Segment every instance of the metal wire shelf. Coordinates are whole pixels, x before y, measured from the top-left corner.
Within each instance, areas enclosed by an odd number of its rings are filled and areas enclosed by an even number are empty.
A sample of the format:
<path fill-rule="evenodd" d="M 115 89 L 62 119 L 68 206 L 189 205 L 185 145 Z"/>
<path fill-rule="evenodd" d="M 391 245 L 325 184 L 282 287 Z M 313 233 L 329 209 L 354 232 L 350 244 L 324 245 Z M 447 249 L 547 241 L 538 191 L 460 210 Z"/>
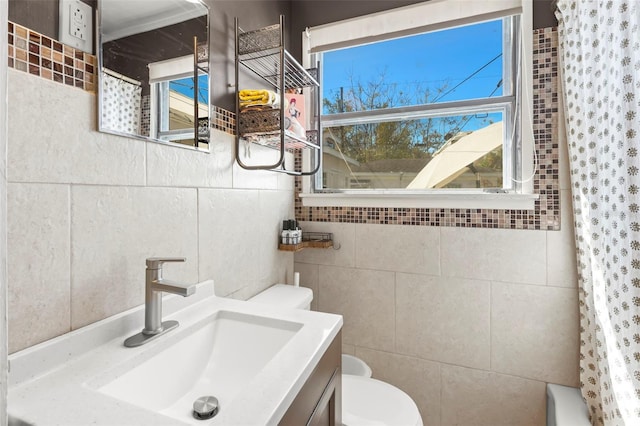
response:
<path fill-rule="evenodd" d="M 281 24 L 275 24 L 261 29 L 249 31 L 238 30 L 238 53 L 240 62 L 247 68 L 277 88 L 282 86 L 287 89 L 319 86 L 317 75 L 317 70 L 305 70 L 288 51 L 284 50 L 282 37 Z M 280 67 L 284 66 L 285 80 L 284 85 L 280 85 Z M 284 64 L 281 65 L 281 50 L 284 54 Z"/>
<path fill-rule="evenodd" d="M 275 87 L 281 87 L 280 80 L 280 54 L 279 49 L 271 49 L 267 51 L 248 53 L 239 57 L 242 65 Z M 317 69 L 306 70 L 286 51 L 284 51 L 285 60 L 283 65 L 284 67 L 284 85 L 281 86 L 286 90 L 308 87 L 318 87 L 317 74 Z"/>
<path fill-rule="evenodd" d="M 285 106 L 285 93 L 298 89 L 306 88 L 316 104 L 312 106 L 316 121 L 315 130 L 307 131 L 306 137 L 298 137 L 294 134 L 285 130 L 284 126 L 286 117 L 283 109 L 252 111 L 241 111 L 239 99 L 236 97 L 236 161 L 239 166 L 247 170 L 268 170 L 298 176 L 310 176 L 318 172 L 322 155 L 322 147 L 320 141 L 320 113 L 319 68 L 306 69 L 285 49 L 284 24 L 284 16 L 280 15 L 280 23 L 251 31 L 245 31 L 240 28 L 238 18 L 235 19 L 235 37 L 236 41 L 235 70 L 236 89 L 238 90 L 240 76 L 239 69 L 242 68 L 251 72 L 272 86 L 280 98 L 280 104 Z M 278 161 L 272 164 L 247 164 L 241 159 L 240 142 L 246 143 L 245 154 L 249 144 L 254 143 L 281 151 Z M 285 152 L 292 152 L 301 149 L 311 149 L 315 154 L 311 160 L 311 169 L 307 171 L 286 169 L 284 164 Z"/>
<path fill-rule="evenodd" d="M 339 249 L 339 246 L 334 248 L 333 233 L 317 232 L 302 232 L 302 242 L 298 244 L 278 244 L 278 250 L 296 252 L 306 248 L 330 248 Z"/>
<path fill-rule="evenodd" d="M 306 131 L 307 139 L 305 140 L 298 137 L 289 131 L 285 131 L 285 150 L 289 151 L 293 151 L 297 149 L 319 149 L 319 145 L 317 143 L 317 131 Z M 264 132 L 246 133 L 241 136 L 243 140 L 260 145 L 275 149 L 279 149 L 281 144 L 280 131 L 273 131 L 269 132 Z"/>

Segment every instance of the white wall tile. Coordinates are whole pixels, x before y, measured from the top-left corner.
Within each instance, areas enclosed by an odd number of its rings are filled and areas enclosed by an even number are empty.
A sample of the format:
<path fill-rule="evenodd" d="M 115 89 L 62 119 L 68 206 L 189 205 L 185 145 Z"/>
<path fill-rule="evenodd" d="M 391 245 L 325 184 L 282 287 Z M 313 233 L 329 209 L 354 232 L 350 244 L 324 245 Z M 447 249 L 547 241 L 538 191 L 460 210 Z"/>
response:
<path fill-rule="evenodd" d="M 261 170 L 248 170 L 244 169 L 237 164 L 234 156 L 233 175 L 233 188 L 256 189 L 267 189 L 276 190 L 279 186 L 279 177 L 280 173 Z M 244 164 L 253 166 L 256 165 L 273 165 L 279 160 L 279 151 L 254 144 L 250 144 L 250 159 L 245 154 L 246 142 L 240 141 L 240 157 Z M 284 161 L 292 157 L 286 156 Z"/>
<path fill-rule="evenodd" d="M 443 227 L 441 231 L 441 263 L 443 276 L 535 284 L 546 284 L 546 235 L 544 231 L 497 229 L 463 228 Z"/>
<path fill-rule="evenodd" d="M 343 342 L 348 344 L 389 351 L 393 351 L 395 346 L 395 318 L 394 293 L 394 273 L 382 271 L 363 270 L 328 266 L 319 266 L 319 294 L 318 307 L 320 311 L 343 315 Z"/>
<path fill-rule="evenodd" d="M 542 381 L 574 386 L 578 385 L 579 333 L 579 321 L 577 289 L 498 283 L 492 283 L 492 370 L 500 372 L 530 378 Z"/>
<path fill-rule="evenodd" d="M 72 327 L 77 328 L 144 303 L 145 269 L 145 258 L 159 256 L 186 257 L 186 263 L 171 263 L 164 266 L 166 278 L 189 283 L 198 281 L 198 213 L 195 189 L 75 186 L 72 189 L 71 215 L 72 289 L 71 299 Z"/>
<path fill-rule="evenodd" d="M 295 176 L 289 175 L 285 173 L 276 173 L 278 176 L 278 184 L 277 188 L 281 191 L 291 191 L 293 196 L 293 192 L 295 189 Z M 285 153 L 285 161 L 288 167 L 294 160 L 294 156 L 290 153 Z"/>
<path fill-rule="evenodd" d="M 294 218 L 293 193 L 286 191 L 276 191 L 260 190 L 259 195 L 258 216 L 251 219 L 258 222 L 260 231 L 251 243 L 257 245 L 260 250 L 260 279 L 255 288 L 255 294 L 276 283 L 293 283 L 293 271 L 294 253 L 278 250 L 283 220 Z"/>
<path fill-rule="evenodd" d="M 199 272 L 199 280 L 214 279 L 217 296 L 226 296 L 257 281 L 260 275 L 260 247 L 256 243 L 260 235 L 261 221 L 259 217 L 259 192 L 254 190 L 202 189 L 198 190 L 199 242 L 200 263 Z"/>
<path fill-rule="evenodd" d="M 145 145 L 144 141 L 95 132 L 96 96 L 90 93 L 14 70 L 9 70 L 9 98 L 11 102 L 8 125 L 8 179 L 12 182 L 33 182 L 132 185 L 143 185 L 145 181 Z"/>
<path fill-rule="evenodd" d="M 577 265 L 574 228 L 573 211 L 571 199 L 571 195 L 569 190 L 561 190 L 561 229 L 558 231 L 547 231 L 547 284 L 553 286 L 576 288 L 578 286 Z"/>
<path fill-rule="evenodd" d="M 254 295 L 275 283 L 291 281 L 293 276 L 293 253 L 281 251 L 277 249 L 282 219 L 293 217 L 293 203 L 292 194 L 286 191 L 272 191 L 213 189 L 199 189 L 200 279 L 214 279 L 217 295 L 245 299 Z"/>
<path fill-rule="evenodd" d="M 342 343 L 342 353 L 355 356 L 356 347 L 354 345 Z"/>
<path fill-rule="evenodd" d="M 326 249 L 305 249 L 295 254 L 295 261 L 302 263 L 310 263 L 324 265 L 347 266 L 355 267 L 355 231 L 356 225 L 348 223 L 322 222 L 301 222 L 300 225 L 303 231 L 320 232 L 328 232 L 333 234 L 334 244 L 334 248 Z"/>
<path fill-rule="evenodd" d="M 447 426 L 545 426 L 545 400 L 546 383 L 494 373 L 447 365 L 442 367 L 442 391 L 441 424 Z"/>
<path fill-rule="evenodd" d="M 440 399 L 441 389 L 440 364 L 411 357 L 356 347 L 356 356 L 365 361 L 372 369 L 374 378 L 390 383 L 408 394 L 414 401 L 419 408 L 424 426 L 440 426 Z"/>
<path fill-rule="evenodd" d="M 9 184 L 7 205 L 8 219 L 7 227 L 8 247 L 8 259 L 9 351 L 13 352 L 68 332 L 71 328 L 70 315 L 70 224 L 69 220 L 70 194 L 69 185 L 35 184 Z"/>
<path fill-rule="evenodd" d="M 397 352 L 431 360 L 472 367 L 489 369 L 490 365 L 490 282 L 484 281 L 416 275 L 398 273 L 396 288 L 396 332 Z"/>
<path fill-rule="evenodd" d="M 233 136 L 216 130 L 211 130 L 210 154 L 183 149 L 157 143 L 147 143 L 147 185 L 154 186 L 203 187 L 231 188 L 232 184 L 232 167 L 234 162 L 233 153 Z"/>
<path fill-rule="evenodd" d="M 362 268 L 416 273 L 434 275 L 440 275 L 440 229 L 433 227 L 390 225 L 380 225 L 356 224 L 356 266 Z"/>

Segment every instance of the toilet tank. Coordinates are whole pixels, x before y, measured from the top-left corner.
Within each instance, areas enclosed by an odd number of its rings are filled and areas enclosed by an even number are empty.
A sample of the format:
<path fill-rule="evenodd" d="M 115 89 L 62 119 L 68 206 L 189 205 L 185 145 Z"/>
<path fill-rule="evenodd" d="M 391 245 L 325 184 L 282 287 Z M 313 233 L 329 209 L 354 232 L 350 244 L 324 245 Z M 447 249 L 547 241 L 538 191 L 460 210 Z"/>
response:
<path fill-rule="evenodd" d="M 313 298 L 313 294 L 312 290 L 308 288 L 282 284 L 275 284 L 262 292 L 251 298 L 248 301 L 266 304 L 287 309 L 299 309 L 310 310 L 310 305 Z"/>
<path fill-rule="evenodd" d="M 590 426 L 589 416 L 587 407 L 578 388 L 569 387 L 555 384 L 547 384 L 547 426 Z"/>

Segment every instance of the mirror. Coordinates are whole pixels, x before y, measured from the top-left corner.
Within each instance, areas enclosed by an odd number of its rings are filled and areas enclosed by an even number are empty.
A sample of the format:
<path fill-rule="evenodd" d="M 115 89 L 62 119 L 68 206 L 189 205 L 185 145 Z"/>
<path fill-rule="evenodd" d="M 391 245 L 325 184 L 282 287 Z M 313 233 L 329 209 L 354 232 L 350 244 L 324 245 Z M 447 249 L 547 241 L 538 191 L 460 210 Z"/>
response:
<path fill-rule="evenodd" d="M 208 60 L 209 9 L 201 0 L 98 0 L 99 49 L 98 53 L 99 79 L 99 131 L 208 150 L 210 106 Z"/>

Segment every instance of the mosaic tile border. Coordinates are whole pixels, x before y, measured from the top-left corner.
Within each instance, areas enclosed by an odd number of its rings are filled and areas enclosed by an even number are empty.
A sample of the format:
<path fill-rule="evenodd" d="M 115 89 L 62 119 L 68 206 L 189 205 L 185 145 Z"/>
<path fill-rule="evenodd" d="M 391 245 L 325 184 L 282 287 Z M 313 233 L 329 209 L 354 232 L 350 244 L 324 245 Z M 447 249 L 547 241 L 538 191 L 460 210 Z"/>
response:
<path fill-rule="evenodd" d="M 8 22 L 8 67 L 56 82 L 94 92 L 97 80 L 95 74 L 97 63 L 96 56 L 63 44 L 51 38 L 12 22 Z"/>
<path fill-rule="evenodd" d="M 558 143 L 554 136 L 557 130 L 558 120 L 558 41 L 556 28 L 535 29 L 533 36 L 533 128 L 536 151 L 538 155 L 538 168 L 534 176 L 534 192 L 540 194 L 533 210 L 452 209 L 416 208 L 369 208 L 347 207 L 303 207 L 299 194 L 302 188 L 302 178 L 296 178 L 295 187 L 295 211 L 296 219 L 302 221 L 411 225 L 420 226 L 437 226 L 547 230 L 560 230 L 559 153 Z M 301 166 L 297 158 L 296 170 Z"/>
<path fill-rule="evenodd" d="M 210 127 L 213 129 L 219 130 L 232 135 L 235 135 L 236 121 L 235 113 L 220 107 L 214 106 L 216 105 L 211 105 L 211 114 Z"/>

